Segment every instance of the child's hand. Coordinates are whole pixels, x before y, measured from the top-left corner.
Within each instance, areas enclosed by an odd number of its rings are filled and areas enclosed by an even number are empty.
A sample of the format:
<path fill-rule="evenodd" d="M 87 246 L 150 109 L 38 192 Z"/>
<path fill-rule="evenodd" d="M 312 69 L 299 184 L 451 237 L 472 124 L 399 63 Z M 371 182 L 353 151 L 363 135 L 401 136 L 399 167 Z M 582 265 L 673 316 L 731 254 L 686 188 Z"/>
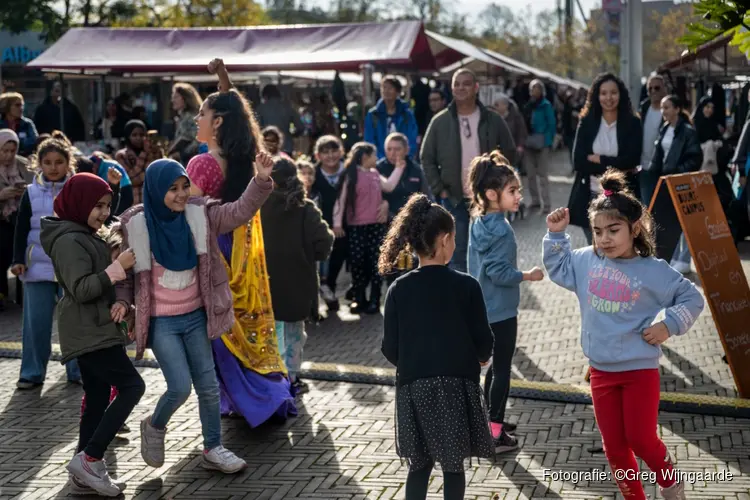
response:
<path fill-rule="evenodd" d="M 542 281 L 544 278 L 544 273 L 542 269 L 538 267 L 531 268 L 531 270 L 524 273 L 524 280 L 529 281 Z"/>
<path fill-rule="evenodd" d="M 122 302 L 118 300 L 111 308 L 111 319 L 116 323 L 120 323 L 124 320 L 127 315 L 128 311 L 128 307 Z"/>
<path fill-rule="evenodd" d="M 336 237 L 337 238 L 343 238 L 345 235 L 346 234 L 342 227 L 334 227 L 333 230 L 334 234 Z"/>
<path fill-rule="evenodd" d="M 643 332 L 643 337 L 645 341 L 652 345 L 659 345 L 666 341 L 669 337 L 669 332 L 664 322 L 660 322 L 647 328 Z"/>
<path fill-rule="evenodd" d="M 115 185 L 119 185 L 122 178 L 122 174 L 118 169 L 114 167 L 109 167 L 107 174 L 107 179 L 110 184 Z"/>
<path fill-rule="evenodd" d="M 272 157 L 267 153 L 263 151 L 259 151 L 256 156 L 255 163 L 256 175 L 259 179 L 263 181 L 267 181 L 270 177 L 273 167 L 274 162 Z"/>
<path fill-rule="evenodd" d="M 11 267 L 11 271 L 14 276 L 18 276 L 24 274 L 26 270 L 26 266 L 22 264 L 16 264 Z"/>
<path fill-rule="evenodd" d="M 118 261 L 126 271 L 130 269 L 135 265 L 136 261 L 135 255 L 132 249 L 127 249 L 119 255 L 117 259 Z"/>
<path fill-rule="evenodd" d="M 562 232 L 566 229 L 570 222 L 570 216 L 568 208 L 558 208 L 558 209 L 549 214 L 546 219 L 548 230 L 551 232 Z"/>

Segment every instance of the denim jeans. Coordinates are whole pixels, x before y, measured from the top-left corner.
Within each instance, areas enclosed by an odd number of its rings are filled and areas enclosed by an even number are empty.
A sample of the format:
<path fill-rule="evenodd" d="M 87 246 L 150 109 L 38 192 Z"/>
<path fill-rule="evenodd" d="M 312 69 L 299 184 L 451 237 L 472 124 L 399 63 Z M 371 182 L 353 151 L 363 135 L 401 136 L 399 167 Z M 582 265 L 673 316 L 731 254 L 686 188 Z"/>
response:
<path fill-rule="evenodd" d="M 155 428 L 162 429 L 166 427 L 170 419 L 179 407 L 185 403 L 190 394 L 192 383 L 197 395 L 205 449 L 209 450 L 221 445 L 221 427 L 219 386 L 216 375 L 213 354 L 207 331 L 207 319 L 205 310 L 201 308 L 193 312 L 177 316 L 151 317 L 150 327 L 151 348 L 159 364 L 167 383 L 167 390 L 158 401 L 151 422 Z"/>
<path fill-rule="evenodd" d="M 22 357 L 20 378 L 35 383 L 41 383 L 45 380 L 48 363 L 51 353 L 52 331 L 54 312 L 56 304 L 61 294 L 61 290 L 56 282 L 46 281 L 42 282 L 24 282 L 24 297 L 22 339 Z M 72 381 L 79 381 L 81 377 L 77 362 L 74 358 L 66 364 L 67 380 Z"/>
<path fill-rule="evenodd" d="M 456 238 L 456 248 L 450 263 L 450 267 L 456 271 L 467 272 L 468 262 L 468 255 L 469 233 L 470 221 L 468 201 L 462 200 L 458 205 L 454 205 L 448 198 L 441 200 L 442 206 L 452 214 L 455 220 Z"/>
<path fill-rule="evenodd" d="M 279 345 L 279 351 L 287 368 L 289 379 L 294 382 L 299 373 L 303 359 L 303 350 L 307 339 L 307 335 L 304 328 L 305 326 L 305 321 L 293 322 L 287 322 L 275 321 Z"/>

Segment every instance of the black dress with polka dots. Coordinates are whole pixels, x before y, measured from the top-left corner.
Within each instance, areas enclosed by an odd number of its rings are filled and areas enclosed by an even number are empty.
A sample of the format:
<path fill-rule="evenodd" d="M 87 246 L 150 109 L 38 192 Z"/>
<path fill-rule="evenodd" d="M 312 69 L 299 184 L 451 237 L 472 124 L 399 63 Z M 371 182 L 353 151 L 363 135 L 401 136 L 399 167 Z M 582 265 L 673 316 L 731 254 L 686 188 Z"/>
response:
<path fill-rule="evenodd" d="M 439 464 L 444 472 L 463 472 L 465 459 L 473 457 L 482 458 L 493 458 L 494 453 L 485 404 L 479 384 L 466 378 L 440 376 L 417 380 L 397 388 L 396 403 L 397 447 L 399 456 L 408 461 L 410 468 L 418 470 L 433 463 Z"/>

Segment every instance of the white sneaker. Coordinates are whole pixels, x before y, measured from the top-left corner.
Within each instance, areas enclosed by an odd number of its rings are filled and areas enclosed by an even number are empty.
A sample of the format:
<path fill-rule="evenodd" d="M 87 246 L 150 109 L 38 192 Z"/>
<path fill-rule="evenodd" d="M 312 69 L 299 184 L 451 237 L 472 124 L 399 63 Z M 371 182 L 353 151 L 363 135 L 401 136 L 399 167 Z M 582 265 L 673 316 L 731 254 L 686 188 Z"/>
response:
<path fill-rule="evenodd" d="M 67 470 L 72 474 L 79 483 L 96 491 L 99 495 L 109 497 L 118 497 L 121 493 L 120 488 L 114 484 L 108 474 L 104 460 L 92 461 L 87 460 L 83 451 L 74 456 L 67 466 Z"/>
<path fill-rule="evenodd" d="M 240 471 L 247 467 L 246 462 L 224 447 L 220 445 L 208 451 L 203 452 L 201 465 L 207 469 L 220 471 L 226 474 L 232 474 Z"/>
<path fill-rule="evenodd" d="M 333 292 L 329 286 L 325 284 L 323 284 L 320 288 L 321 294 L 325 302 L 332 302 L 336 300 L 335 294 Z"/>
<path fill-rule="evenodd" d="M 689 263 L 677 261 L 671 264 L 674 269 L 682 274 L 689 274 L 691 271 L 691 264 Z"/>
<path fill-rule="evenodd" d="M 69 472 L 69 490 L 72 495 L 77 496 L 90 496 L 99 495 L 94 489 L 87 486 L 82 483 L 71 474 Z M 113 483 L 122 493 L 126 488 L 126 483 L 113 481 Z"/>
<path fill-rule="evenodd" d="M 141 435 L 141 454 L 144 461 L 147 465 L 157 468 L 161 467 L 164 463 L 164 454 L 166 429 L 162 430 L 157 429 L 150 425 L 151 415 L 142 420 L 140 425 Z"/>

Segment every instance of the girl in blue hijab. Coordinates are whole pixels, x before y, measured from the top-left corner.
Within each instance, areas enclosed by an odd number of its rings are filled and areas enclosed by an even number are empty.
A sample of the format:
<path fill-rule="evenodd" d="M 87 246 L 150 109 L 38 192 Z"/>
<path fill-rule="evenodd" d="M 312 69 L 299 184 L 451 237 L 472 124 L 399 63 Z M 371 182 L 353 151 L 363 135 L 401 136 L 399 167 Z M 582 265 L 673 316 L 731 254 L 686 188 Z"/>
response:
<path fill-rule="evenodd" d="M 153 162 L 146 170 L 143 195 L 143 202 L 150 242 L 151 250 L 157 263 L 171 271 L 183 271 L 195 268 L 197 264 L 197 257 L 195 243 L 185 213 L 185 209 L 189 195 L 190 182 L 185 168 L 179 162 L 169 159 L 163 159 Z M 183 193 L 179 192 L 185 185 L 188 191 Z"/>
<path fill-rule="evenodd" d="M 232 330 L 236 321 L 228 275 L 219 248 L 213 243 L 217 236 L 245 225 L 254 217 L 274 188 L 270 175 L 274 162 L 266 153 L 260 153 L 248 168 L 255 169 L 255 176 L 236 202 L 206 205 L 204 201 L 190 197 L 190 181 L 185 169 L 176 161 L 165 159 L 154 161 L 146 169 L 142 204 L 124 213 L 121 220 L 124 231 L 122 248 L 133 248 L 136 259 L 132 274 L 118 290 L 118 301 L 112 308 L 112 317 L 117 322 L 122 321 L 133 305 L 137 305 L 134 332 L 136 343 L 136 359 L 140 359 L 148 346 L 154 354 L 167 383 L 167 391 L 161 396 L 152 414 L 141 422 L 141 454 L 148 466 L 161 467 L 165 460 L 165 436 L 170 418 L 185 401 L 193 385 L 197 397 L 203 436 L 202 467 L 233 474 L 246 467 L 246 462 L 224 447 L 221 440 L 220 392 L 214 364 L 211 341 Z M 136 287 L 135 283 L 151 285 Z"/>

